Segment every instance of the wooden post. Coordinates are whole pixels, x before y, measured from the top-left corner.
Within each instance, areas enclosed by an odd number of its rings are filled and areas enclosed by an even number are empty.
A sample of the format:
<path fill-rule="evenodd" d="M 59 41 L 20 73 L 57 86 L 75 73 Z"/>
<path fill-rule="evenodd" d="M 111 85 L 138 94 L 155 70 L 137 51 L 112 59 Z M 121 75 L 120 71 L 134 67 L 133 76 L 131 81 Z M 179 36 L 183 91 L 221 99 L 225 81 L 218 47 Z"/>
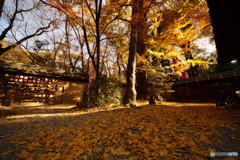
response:
<path fill-rule="evenodd" d="M 64 87 L 62 87 L 62 95 L 61 100 L 61 104 L 63 104 L 63 100 L 64 92 Z"/>
<path fill-rule="evenodd" d="M 3 88 L 4 96 L 2 101 L 2 105 L 5 106 L 11 106 L 12 99 L 10 87 L 8 86 L 8 82 L 9 78 L 5 76 L 1 79 L 3 79 Z"/>

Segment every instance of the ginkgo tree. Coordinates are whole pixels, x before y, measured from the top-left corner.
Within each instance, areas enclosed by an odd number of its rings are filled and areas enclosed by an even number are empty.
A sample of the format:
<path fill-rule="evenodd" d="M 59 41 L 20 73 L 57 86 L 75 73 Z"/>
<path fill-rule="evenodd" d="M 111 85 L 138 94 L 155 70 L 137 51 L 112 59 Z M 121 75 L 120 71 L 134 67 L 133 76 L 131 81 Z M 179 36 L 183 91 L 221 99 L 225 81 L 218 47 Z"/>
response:
<path fill-rule="evenodd" d="M 141 28 L 137 32 L 139 33 L 137 37 L 138 41 L 136 45 L 138 55 L 139 62 L 138 69 L 138 73 L 144 73 L 143 74 L 139 79 L 140 83 L 139 89 L 142 90 L 148 86 L 147 83 L 151 83 L 158 79 L 153 79 L 152 82 L 148 82 L 146 74 L 148 71 L 151 76 L 151 71 L 155 74 L 164 75 L 165 70 L 163 67 L 160 71 L 158 68 L 164 66 L 152 66 L 151 59 L 150 57 L 154 56 L 154 59 L 163 62 L 167 60 L 170 61 L 169 66 L 166 66 L 166 69 L 172 70 L 172 74 L 178 74 L 185 71 L 191 69 L 195 65 L 199 65 L 206 66 L 211 63 L 198 60 L 193 60 L 191 45 L 193 41 L 202 36 L 205 36 L 212 32 L 208 31 L 211 29 L 209 17 L 207 11 L 207 6 L 205 1 L 176 1 L 162 1 L 157 3 L 152 1 L 144 1 L 145 5 L 149 6 L 149 9 L 144 8 L 144 12 L 141 13 L 143 17 L 139 16 L 141 20 L 137 25 Z M 196 19 L 196 17 L 204 17 L 200 19 Z M 156 5 L 150 5 L 151 3 Z M 155 72 L 157 68 L 158 72 Z M 165 79 L 167 75 L 165 73 Z M 164 76 L 161 76 L 163 80 Z M 147 97 L 145 95 L 141 97 Z M 146 90 L 144 93 L 147 94 Z M 138 10 L 139 12 L 142 10 Z"/>

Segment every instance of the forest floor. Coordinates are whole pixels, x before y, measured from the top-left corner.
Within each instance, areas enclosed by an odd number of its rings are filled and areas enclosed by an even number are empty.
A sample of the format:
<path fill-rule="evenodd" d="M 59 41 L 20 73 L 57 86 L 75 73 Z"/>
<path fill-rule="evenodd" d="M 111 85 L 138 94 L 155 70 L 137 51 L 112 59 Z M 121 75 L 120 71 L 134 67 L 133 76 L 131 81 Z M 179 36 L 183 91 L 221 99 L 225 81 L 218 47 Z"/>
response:
<path fill-rule="evenodd" d="M 0 159 L 37 159 L 41 160 L 50 159 L 116 159 L 129 159 L 133 160 L 146 159 L 190 159 L 194 160 L 203 159 L 240 159 L 240 108 L 230 109 L 216 109 L 214 104 L 208 103 L 188 103 L 160 102 L 155 105 L 146 105 L 142 102 L 138 108 L 128 108 L 124 107 L 116 108 L 107 108 L 82 110 L 70 109 L 74 106 L 66 105 L 41 106 L 23 107 L 25 106 L 6 107 L 0 107 Z M 239 156 L 217 156 L 218 152 L 237 152 Z M 216 153 L 214 157 L 209 156 L 211 151 Z"/>

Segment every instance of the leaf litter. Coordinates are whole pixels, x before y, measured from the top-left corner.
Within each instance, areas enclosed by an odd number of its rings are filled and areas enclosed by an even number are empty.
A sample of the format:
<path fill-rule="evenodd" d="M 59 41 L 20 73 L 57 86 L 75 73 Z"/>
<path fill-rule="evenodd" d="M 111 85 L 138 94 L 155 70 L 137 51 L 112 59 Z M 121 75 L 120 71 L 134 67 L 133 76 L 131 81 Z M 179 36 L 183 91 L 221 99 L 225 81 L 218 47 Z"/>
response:
<path fill-rule="evenodd" d="M 87 114 L 82 114 L 83 111 L 75 111 L 63 116 L 43 117 L 33 117 L 29 118 L 24 121 L 14 121 L 11 123 L 5 120 L 9 117 L 1 118 L 1 131 L 0 135 L 1 139 L 0 155 L 0 159 L 60 159 L 150 159 L 210 159 L 210 151 L 223 152 L 239 152 L 240 140 L 240 130 L 239 123 L 240 113 L 239 109 L 222 110 L 218 110 L 211 104 L 195 104 L 167 103 L 167 102 L 160 105 L 152 105 L 142 106 L 137 109 L 129 108 L 125 108 L 95 112 L 88 111 Z"/>

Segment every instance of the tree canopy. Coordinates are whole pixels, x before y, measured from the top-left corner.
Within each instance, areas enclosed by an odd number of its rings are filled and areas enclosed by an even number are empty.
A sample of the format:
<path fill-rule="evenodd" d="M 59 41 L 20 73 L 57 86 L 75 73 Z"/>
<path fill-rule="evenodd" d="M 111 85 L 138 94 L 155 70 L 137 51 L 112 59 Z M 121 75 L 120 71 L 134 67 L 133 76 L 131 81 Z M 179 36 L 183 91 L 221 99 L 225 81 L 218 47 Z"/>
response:
<path fill-rule="evenodd" d="M 73 1 L 63 0 L 35 0 L 30 3 L 25 0 L 21 1 L 17 0 L 5 0 L 1 14 L 0 57 L 2 59 L 36 64 L 42 66 L 46 66 L 83 74 L 87 74 L 89 70 L 89 64 L 92 63 L 96 73 L 96 82 L 104 75 L 116 77 L 121 81 L 127 84 L 127 91 L 123 103 L 135 105 L 137 91 L 142 99 L 150 95 L 149 85 L 153 85 L 158 86 L 161 91 L 166 90 L 170 90 L 170 83 L 175 79 L 191 77 L 199 74 L 202 67 L 208 67 L 212 62 L 206 61 L 208 54 L 198 46 L 197 40 L 206 37 L 213 40 L 212 30 L 206 1 L 200 0 L 130 0 L 94 0 Z M 99 86 L 95 86 L 98 94 Z M 135 85 L 138 88 L 136 92 Z"/>

